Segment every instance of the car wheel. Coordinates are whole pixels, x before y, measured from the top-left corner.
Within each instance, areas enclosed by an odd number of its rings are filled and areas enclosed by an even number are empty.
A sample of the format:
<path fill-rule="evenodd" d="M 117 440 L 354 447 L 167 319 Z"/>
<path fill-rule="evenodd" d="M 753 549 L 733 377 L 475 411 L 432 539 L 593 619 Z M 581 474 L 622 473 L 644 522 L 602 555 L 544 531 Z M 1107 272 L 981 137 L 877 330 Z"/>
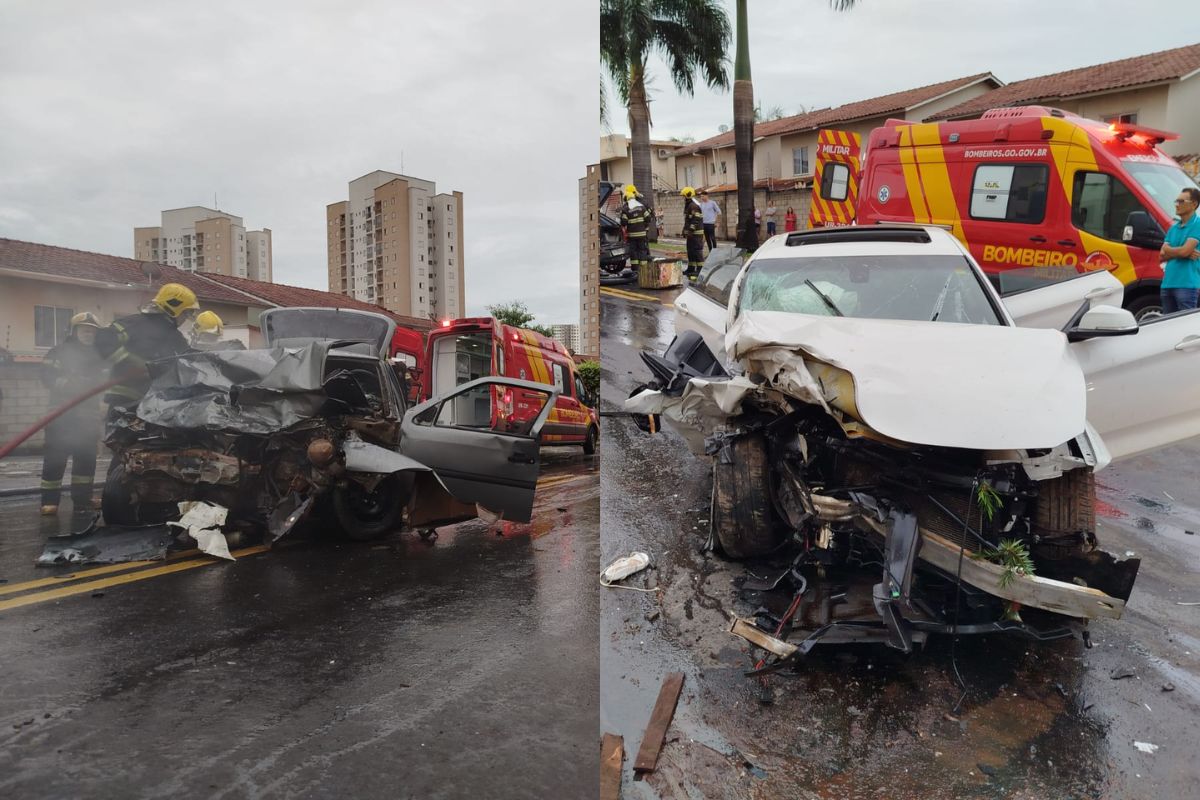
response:
<path fill-rule="evenodd" d="M 585 455 L 594 455 L 597 449 L 598 441 L 598 430 L 593 426 L 589 426 L 585 440 L 583 444 L 583 451 Z"/>
<path fill-rule="evenodd" d="M 132 495 L 126 483 L 126 472 L 124 464 L 114 457 L 105 479 L 101 497 L 101 511 L 106 525 L 136 525 L 138 521 L 137 505 L 133 501 Z"/>
<path fill-rule="evenodd" d="M 400 527 L 402 514 L 411 491 L 412 477 L 408 474 L 407 487 L 398 475 L 389 475 L 378 483 L 373 491 L 368 490 L 356 481 L 347 481 L 346 486 L 334 489 L 332 496 L 332 505 L 335 517 L 345 537 L 353 541 L 366 541 L 378 538 Z"/>
<path fill-rule="evenodd" d="M 786 533 L 776 518 L 770 491 L 770 468 L 765 437 L 757 433 L 739 437 L 730 443 L 731 457 L 726 459 L 719 454 L 714 458 L 713 477 L 713 524 L 717 539 L 726 556 L 735 559 L 758 557 L 771 553 L 783 543 Z"/>
<path fill-rule="evenodd" d="M 1145 293 L 1133 300 L 1127 307 L 1139 323 L 1151 319 L 1162 316 L 1162 310 L 1161 299 L 1158 293 Z"/>

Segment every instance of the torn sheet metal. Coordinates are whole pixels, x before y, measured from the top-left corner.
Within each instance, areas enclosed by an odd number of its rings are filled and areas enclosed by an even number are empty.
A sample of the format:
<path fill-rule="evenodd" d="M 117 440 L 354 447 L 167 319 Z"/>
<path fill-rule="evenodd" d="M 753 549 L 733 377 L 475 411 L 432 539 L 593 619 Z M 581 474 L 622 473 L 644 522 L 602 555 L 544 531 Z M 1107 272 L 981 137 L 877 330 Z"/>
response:
<path fill-rule="evenodd" d="M 200 352 L 149 364 L 153 383 L 137 409 L 137 416 L 147 423 L 175 430 L 220 430 L 265 435 L 318 415 L 329 399 L 322 385 L 329 343 L 315 342 L 303 347 L 279 347 L 267 350 L 221 351 Z"/>
<path fill-rule="evenodd" d="M 267 520 L 267 526 L 271 543 L 277 541 L 292 530 L 306 518 L 311 511 L 315 498 L 311 496 L 305 498 L 296 492 L 292 492 L 279 503 L 272 511 Z"/>
<path fill-rule="evenodd" d="M 112 564 L 148 560 L 163 560 L 174 540 L 174 533 L 165 525 L 135 526 L 98 526 L 99 515 L 81 532 L 49 538 L 42 553 L 35 562 L 39 566 L 51 566 L 65 564 Z"/>
<path fill-rule="evenodd" d="M 626 400 L 625 409 L 636 414 L 658 414 L 670 421 L 688 443 L 695 454 L 705 453 L 704 438 L 728 427 L 728 420 L 739 413 L 743 399 L 749 394 L 760 390 L 745 376 L 736 376 L 729 379 L 714 380 L 698 378 L 690 380 L 679 397 L 672 397 L 655 390 L 648 389 Z"/>
<path fill-rule="evenodd" d="M 892 439 L 917 444 L 986 450 L 1054 447 L 1079 435 L 1085 428 L 1086 398 L 1083 374 L 1064 337 L 1056 331 L 969 324 L 821 317 L 770 311 L 744 311 L 726 335 L 726 348 L 736 360 L 757 363 L 757 372 L 801 400 L 825 395 L 803 364 L 810 359 L 845 370 L 853 376 L 855 403 L 864 424 Z"/>
<path fill-rule="evenodd" d="M 429 467 L 413 459 L 389 449 L 366 442 L 356 437 L 348 437 L 343 443 L 346 469 L 351 472 L 358 472 L 388 474 L 400 471 L 417 471 L 426 472 L 431 471 Z"/>
<path fill-rule="evenodd" d="M 228 544 L 220 528 L 226 521 L 228 510 L 222 506 L 201 501 L 186 501 L 178 503 L 181 515 L 179 522 L 170 522 L 166 524 L 184 529 L 197 543 L 198 548 L 202 553 L 229 560 L 235 560 L 229 550 Z"/>

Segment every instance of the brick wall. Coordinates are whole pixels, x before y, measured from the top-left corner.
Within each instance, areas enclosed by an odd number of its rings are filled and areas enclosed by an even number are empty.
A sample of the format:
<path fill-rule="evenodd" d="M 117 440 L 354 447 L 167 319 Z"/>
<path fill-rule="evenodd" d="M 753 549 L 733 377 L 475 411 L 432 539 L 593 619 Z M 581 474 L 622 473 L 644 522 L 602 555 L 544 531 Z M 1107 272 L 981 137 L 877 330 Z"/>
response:
<path fill-rule="evenodd" d="M 797 230 L 805 229 L 811 201 L 811 190 L 807 189 L 784 191 L 756 190 L 754 194 L 756 207 L 766 210 L 768 198 L 775 204 L 777 211 L 777 233 L 782 233 L 784 228 L 784 216 L 788 207 L 792 207 L 797 216 Z M 656 192 L 656 210 L 663 213 L 663 235 L 670 237 L 682 237 L 683 217 L 683 198 L 676 193 Z M 710 198 L 717 202 L 723 212 L 717 219 L 717 239 L 732 241 L 735 237 L 738 213 L 737 191 L 710 193 Z M 765 220 L 759 237 L 766 239 Z"/>
<path fill-rule="evenodd" d="M 0 443 L 7 443 L 47 413 L 47 393 L 40 380 L 40 363 L 15 363 L 0 363 Z M 41 453 L 43 437 L 40 432 L 20 446 L 16 453 Z"/>

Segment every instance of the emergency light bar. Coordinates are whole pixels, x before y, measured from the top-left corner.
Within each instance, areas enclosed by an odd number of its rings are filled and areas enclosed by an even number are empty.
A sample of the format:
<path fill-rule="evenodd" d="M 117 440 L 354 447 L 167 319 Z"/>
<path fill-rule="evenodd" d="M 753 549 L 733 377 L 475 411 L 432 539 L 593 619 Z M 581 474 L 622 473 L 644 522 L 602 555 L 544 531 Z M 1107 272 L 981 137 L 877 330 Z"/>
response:
<path fill-rule="evenodd" d="M 1173 141 L 1179 139 L 1179 134 L 1150 128 L 1132 123 L 1113 122 L 1109 126 L 1109 130 L 1115 134 L 1118 141 L 1125 141 L 1135 135 L 1143 136 L 1149 144 L 1154 145 L 1160 144 L 1166 141 Z"/>

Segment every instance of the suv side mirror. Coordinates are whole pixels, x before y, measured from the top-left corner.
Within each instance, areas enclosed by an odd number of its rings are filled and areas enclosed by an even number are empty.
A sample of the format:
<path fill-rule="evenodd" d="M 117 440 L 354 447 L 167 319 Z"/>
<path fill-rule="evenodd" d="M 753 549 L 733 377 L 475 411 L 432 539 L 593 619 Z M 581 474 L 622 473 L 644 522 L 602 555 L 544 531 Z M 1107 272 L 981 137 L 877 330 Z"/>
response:
<path fill-rule="evenodd" d="M 1150 249 L 1160 249 L 1164 241 L 1164 233 L 1156 221 L 1146 211 L 1133 211 L 1128 215 L 1122 236 L 1123 241 L 1134 246 Z"/>
<path fill-rule="evenodd" d="M 1098 305 L 1085 312 L 1075 326 L 1068 328 L 1065 332 L 1069 341 L 1074 342 L 1104 336 L 1116 336 L 1137 334 L 1139 328 L 1136 319 L 1129 310 L 1112 306 Z"/>

